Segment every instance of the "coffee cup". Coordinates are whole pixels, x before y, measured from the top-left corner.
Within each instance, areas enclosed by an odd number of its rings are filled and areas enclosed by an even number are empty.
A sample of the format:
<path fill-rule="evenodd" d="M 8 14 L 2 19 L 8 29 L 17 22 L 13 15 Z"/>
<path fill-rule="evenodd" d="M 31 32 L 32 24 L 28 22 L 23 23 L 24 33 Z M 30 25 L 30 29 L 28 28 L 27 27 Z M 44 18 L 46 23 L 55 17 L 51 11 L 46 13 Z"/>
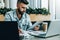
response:
<path fill-rule="evenodd" d="M 47 22 L 43 22 L 42 25 L 43 31 L 47 31 L 48 23 Z"/>

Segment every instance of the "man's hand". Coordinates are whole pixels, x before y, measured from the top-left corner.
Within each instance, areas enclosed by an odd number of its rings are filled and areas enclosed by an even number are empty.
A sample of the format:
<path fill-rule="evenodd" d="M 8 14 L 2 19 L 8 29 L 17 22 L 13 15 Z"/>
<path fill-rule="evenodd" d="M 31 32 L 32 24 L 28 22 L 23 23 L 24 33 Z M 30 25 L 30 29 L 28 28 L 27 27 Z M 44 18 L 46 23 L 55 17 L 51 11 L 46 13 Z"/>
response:
<path fill-rule="evenodd" d="M 20 33 L 23 34 L 22 30 L 20 29 L 18 29 L 19 35 Z"/>
<path fill-rule="evenodd" d="M 40 28 L 37 26 L 35 26 L 34 29 L 35 31 L 39 31 Z"/>

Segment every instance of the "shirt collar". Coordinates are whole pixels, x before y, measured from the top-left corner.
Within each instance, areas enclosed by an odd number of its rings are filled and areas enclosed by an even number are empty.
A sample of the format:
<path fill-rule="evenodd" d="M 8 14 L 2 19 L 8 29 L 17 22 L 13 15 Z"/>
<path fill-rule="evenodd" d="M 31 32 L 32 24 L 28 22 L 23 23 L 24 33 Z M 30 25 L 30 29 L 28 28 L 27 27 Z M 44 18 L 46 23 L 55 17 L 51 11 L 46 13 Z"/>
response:
<path fill-rule="evenodd" d="M 16 10 L 14 10 L 13 15 L 15 19 L 18 19 L 16 12 Z M 26 14 L 25 12 L 22 17 L 24 20 L 25 16 L 25 14 Z"/>
<path fill-rule="evenodd" d="M 13 13 L 13 17 L 17 19 L 18 18 L 16 12 L 16 10 L 14 10 Z"/>

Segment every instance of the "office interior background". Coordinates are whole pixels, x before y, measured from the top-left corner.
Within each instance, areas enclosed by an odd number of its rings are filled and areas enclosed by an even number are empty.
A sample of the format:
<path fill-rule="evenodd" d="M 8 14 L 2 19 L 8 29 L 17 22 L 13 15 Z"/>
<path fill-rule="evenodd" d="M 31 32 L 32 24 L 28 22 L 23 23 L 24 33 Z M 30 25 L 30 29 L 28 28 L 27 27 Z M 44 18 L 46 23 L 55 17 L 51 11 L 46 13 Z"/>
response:
<path fill-rule="evenodd" d="M 34 9 L 37 8 L 44 8 L 48 9 L 48 10 L 50 13 L 50 15 L 48 19 L 51 20 L 60 19 L 60 10 L 59 12 L 60 8 L 59 2 L 60 4 L 59 0 L 27 0 L 29 1 L 29 5 L 28 6 Z M 5 8 L 3 7 L 9 8 L 16 9 L 17 7 L 16 8 L 17 0 L 0 0 L 0 8 Z"/>
<path fill-rule="evenodd" d="M 35 9 L 35 8 L 44 8 L 48 10 L 51 13 L 47 15 L 35 15 L 35 14 L 30 15 L 31 20 L 33 22 L 33 21 L 44 21 L 44 20 L 50 21 L 50 20 L 60 20 L 60 5 L 59 5 L 60 4 L 60 0 L 28 0 L 29 3 L 27 8 L 29 9 L 30 6 L 32 9 Z M 11 8 L 11 9 L 16 9 L 17 7 L 16 8 L 17 0 L 0 0 L 0 8 L 3 8 L 4 9 L 4 7 L 8 8 L 8 9 Z M 2 13 L 0 13 L 0 21 L 3 21 L 4 20 L 4 15 L 2 15 Z M 54 37 L 52 38 L 51 39 L 49 38 L 49 40 L 53 40 L 54 38 L 55 40 L 60 40 L 60 36 L 59 37 Z M 58 28 L 56 27 L 57 28 L 56 30 L 58 30 Z M 36 40 L 39 38 L 36 38 Z M 44 39 L 41 39 L 44 40 Z M 33 17 L 35 17 L 33 18 Z M 52 30 L 50 29 L 50 30 Z M 1 11 L 0 11 L 1 12 Z M 2 12 L 3 12 L 3 11 Z M 58 31 L 59 32 L 59 31 Z M 33 39 L 32 40 L 33 40 Z M 47 40 L 48 40 L 48 39 Z"/>

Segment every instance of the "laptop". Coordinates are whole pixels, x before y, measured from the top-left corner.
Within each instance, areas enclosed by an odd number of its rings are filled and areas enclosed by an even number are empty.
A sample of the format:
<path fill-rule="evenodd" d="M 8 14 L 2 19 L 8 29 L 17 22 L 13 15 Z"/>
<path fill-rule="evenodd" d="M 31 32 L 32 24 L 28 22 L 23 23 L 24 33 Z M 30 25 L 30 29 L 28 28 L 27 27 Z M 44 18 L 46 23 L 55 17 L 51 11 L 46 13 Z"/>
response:
<path fill-rule="evenodd" d="M 60 20 L 55 20 L 51 21 L 43 21 L 48 23 L 48 27 L 47 32 L 43 32 L 41 33 L 40 31 L 40 34 L 36 36 L 37 35 L 32 35 L 34 36 L 43 38 L 47 38 L 59 35 L 60 33 L 60 25 L 59 27 L 60 23 Z"/>
<path fill-rule="evenodd" d="M 0 40 L 19 40 L 18 27 L 17 22 L 15 21 L 0 21 Z"/>
<path fill-rule="evenodd" d="M 51 21 L 51 22 L 47 32 L 45 37 L 49 37 L 47 38 L 51 37 L 56 36 L 60 34 L 60 30 L 59 32 L 60 28 L 60 25 L 59 27 L 60 23 L 60 20 L 55 20 Z"/>

